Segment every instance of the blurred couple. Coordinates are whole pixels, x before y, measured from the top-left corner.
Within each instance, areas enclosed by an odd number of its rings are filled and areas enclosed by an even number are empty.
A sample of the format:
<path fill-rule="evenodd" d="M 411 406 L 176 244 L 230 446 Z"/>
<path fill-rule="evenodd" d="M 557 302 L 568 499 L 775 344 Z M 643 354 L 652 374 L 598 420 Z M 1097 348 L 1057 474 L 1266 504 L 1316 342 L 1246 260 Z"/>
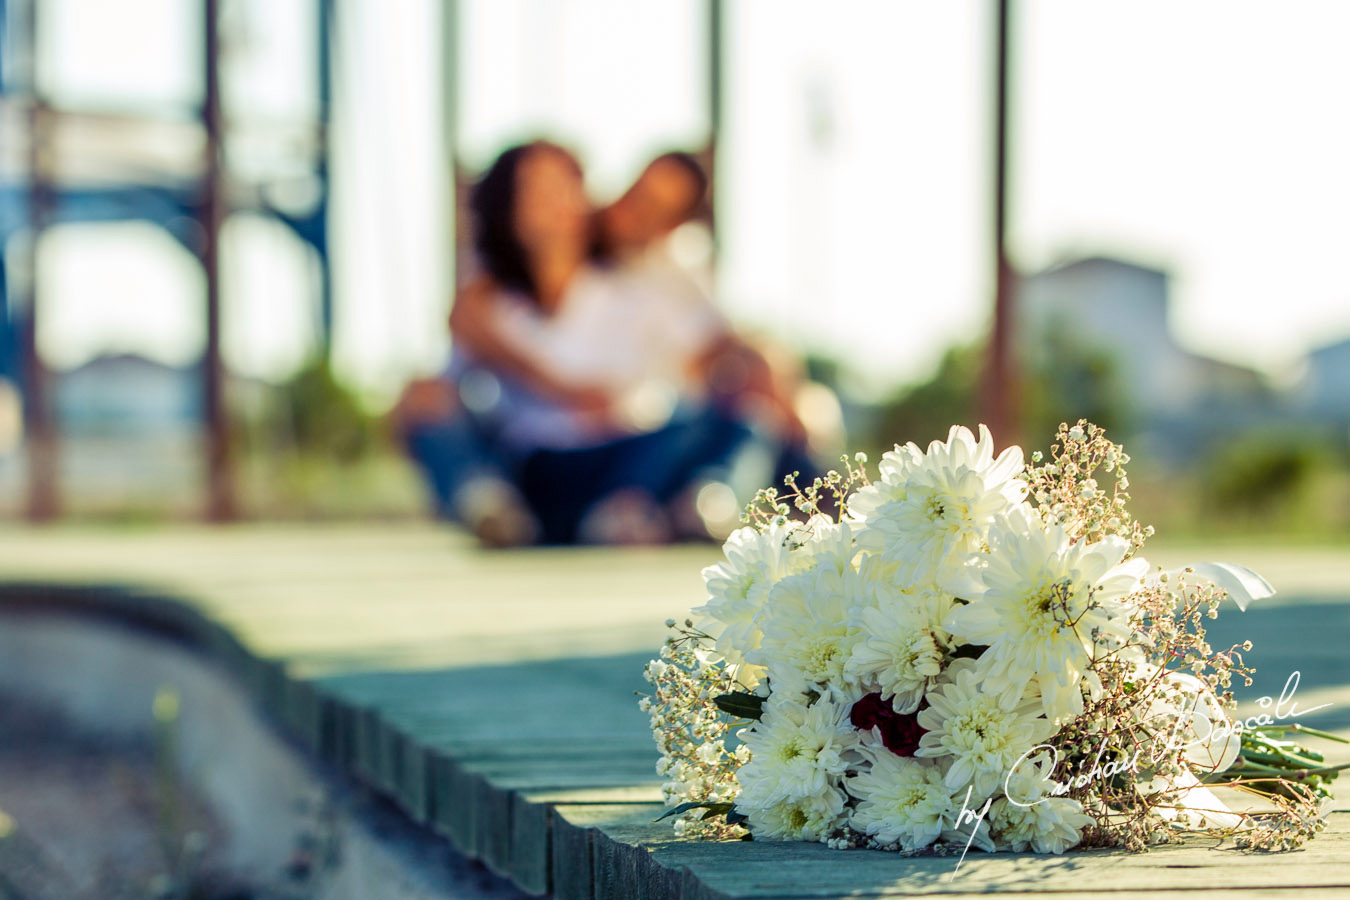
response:
<path fill-rule="evenodd" d="M 820 472 L 807 451 L 806 433 L 792 403 L 800 375 L 769 359 L 732 330 L 699 280 L 671 257 L 667 240 L 676 229 L 699 216 L 707 204 L 708 178 L 692 155 L 672 152 L 656 157 L 616 201 L 597 210 L 586 194 L 582 169 L 573 153 L 552 142 L 536 141 L 505 150 L 478 181 L 470 197 L 478 271 L 459 291 L 451 311 L 452 358 L 443 377 L 409 385 L 396 411 L 407 450 L 425 474 L 439 514 L 464 524 L 489 546 L 541 543 L 645 544 L 724 536 L 754 491 L 796 471 L 808 482 Z"/>

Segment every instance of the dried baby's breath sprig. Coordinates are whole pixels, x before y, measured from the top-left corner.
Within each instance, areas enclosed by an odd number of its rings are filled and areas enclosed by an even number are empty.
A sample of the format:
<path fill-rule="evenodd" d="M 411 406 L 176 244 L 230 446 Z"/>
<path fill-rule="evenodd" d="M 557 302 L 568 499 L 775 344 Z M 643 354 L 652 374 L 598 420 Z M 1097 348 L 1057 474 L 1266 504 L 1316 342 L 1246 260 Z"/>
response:
<path fill-rule="evenodd" d="M 847 500 L 854 492 L 870 483 L 866 471 L 867 455 L 859 451 L 853 457 L 841 456 L 843 471 L 833 470 L 805 485 L 798 484 L 799 472 L 785 476 L 783 490 L 773 487 L 761 489 L 745 509 L 741 518 L 742 524 L 764 531 L 773 526 L 791 521 L 801 522 L 816 516 L 824 516 L 834 521 L 841 521 L 847 515 Z"/>
<path fill-rule="evenodd" d="M 1185 746 L 1168 740 L 1176 717 L 1194 706 L 1192 685 L 1197 681 L 1231 720 L 1236 703 L 1228 687 L 1237 679 L 1250 686 L 1253 670 L 1242 660 L 1250 641 L 1217 652 L 1206 640 L 1205 623 L 1214 616 L 1226 592 L 1188 570 L 1144 583 L 1132 596 L 1135 607 L 1129 639 L 1099 655 L 1091 667 L 1104 688 L 1097 698 L 1085 697 L 1085 712 L 1062 729 L 1056 740 L 1063 772 L 1077 773 L 1116 758 L 1138 758 L 1135 777 L 1088 780 L 1066 794 L 1080 801 L 1095 823 L 1085 829 L 1082 846 L 1142 850 L 1151 844 L 1178 840 L 1183 832 L 1196 830 L 1195 811 L 1186 811 L 1178 789 L 1150 791 L 1149 785 L 1165 784 L 1177 776 L 1193 773 L 1209 784 L 1238 787 L 1274 796 L 1275 812 L 1237 814 L 1237 827 L 1200 827 L 1214 837 L 1235 837 L 1240 848 L 1276 850 L 1299 846 L 1323 826 L 1318 804 L 1327 794 L 1324 779 L 1335 774 L 1316 775 L 1270 768 L 1249 758 L 1256 743 L 1282 755 L 1287 767 L 1321 758 L 1293 742 L 1280 742 L 1272 737 L 1241 736 L 1244 755 L 1227 772 L 1203 771 L 1185 753 Z M 1196 681 L 1178 681 L 1176 672 Z"/>
<path fill-rule="evenodd" d="M 1152 789 L 1172 784 L 1175 777 L 1194 772 L 1211 781 L 1221 773 L 1198 772 L 1181 747 L 1166 740 L 1171 718 L 1185 714 L 1190 695 L 1173 673 L 1185 673 L 1213 695 L 1213 702 L 1231 718 L 1235 704 L 1230 686 L 1237 678 L 1250 687 L 1252 671 L 1242 659 L 1251 642 L 1215 652 L 1206 639 L 1205 622 L 1216 617 L 1225 591 L 1187 569 L 1177 574 L 1158 573 L 1131 594 L 1133 612 L 1127 640 L 1097 640 L 1100 650 L 1091 668 L 1103 687 L 1095 696 L 1085 696 L 1085 711 L 1057 735 L 1062 772 L 1077 773 L 1114 758 L 1143 759 L 1133 776 L 1075 782 L 1067 795 L 1080 801 L 1095 823 L 1085 830 L 1082 847 L 1111 846 L 1140 851 L 1151 844 L 1176 840 L 1183 824 L 1175 813 L 1180 791 Z M 1048 462 L 1037 452 L 1026 474 L 1030 498 L 1046 523 L 1064 526 L 1071 540 L 1093 542 L 1114 534 L 1129 543 L 1126 558 L 1136 555 L 1154 531 L 1134 521 L 1126 509 L 1129 456 L 1097 426 L 1080 419 L 1075 425 L 1061 424 Z M 1295 846 L 1313 833 L 1308 823 L 1319 819 L 1309 788 L 1288 790 L 1274 777 L 1264 790 L 1280 790 L 1284 813 L 1257 819 L 1240 815 L 1240 832 L 1258 835 L 1247 842 L 1252 846 Z"/>
<path fill-rule="evenodd" d="M 1153 532 L 1153 528 L 1143 526 L 1133 520 L 1126 508 L 1129 482 L 1124 466 L 1131 460 L 1120 446 L 1110 441 L 1101 427 L 1081 419 L 1074 425 L 1061 423 L 1051 450 L 1051 460 L 1039 466 L 1044 456 L 1036 452 L 1026 473 L 1030 496 L 1044 520 L 1065 526 L 1072 540 L 1097 541 L 1109 534 L 1118 535 L 1129 543 L 1128 558 L 1136 554 Z"/>
<path fill-rule="evenodd" d="M 730 804 L 740 792 L 735 771 L 750 759 L 745 745 L 728 746 L 728 733 L 740 722 L 716 707 L 715 698 L 740 688 L 730 667 L 708 649 L 712 639 L 687 620 L 681 626 L 672 619 L 666 622 L 671 630 L 657 658 L 646 665 L 643 677 L 654 686 L 654 694 L 642 698 L 638 707 L 649 713 L 653 737 L 661 754 L 656 773 L 668 779 L 662 786 L 663 800 L 668 804 Z M 711 816 L 706 808 L 687 810 L 674 819 L 676 835 L 716 840 L 741 838 L 747 832 L 738 825 L 728 824 L 723 816 Z"/>
<path fill-rule="evenodd" d="M 1273 812 L 1254 814 L 1245 817 L 1249 827 L 1232 835 L 1237 848 L 1258 851 L 1275 852 L 1296 849 L 1326 827 L 1325 817 L 1321 815 L 1315 792 L 1303 785 L 1283 779 L 1274 779 L 1291 792 L 1292 796 L 1274 795 L 1270 798 L 1276 808 Z"/>

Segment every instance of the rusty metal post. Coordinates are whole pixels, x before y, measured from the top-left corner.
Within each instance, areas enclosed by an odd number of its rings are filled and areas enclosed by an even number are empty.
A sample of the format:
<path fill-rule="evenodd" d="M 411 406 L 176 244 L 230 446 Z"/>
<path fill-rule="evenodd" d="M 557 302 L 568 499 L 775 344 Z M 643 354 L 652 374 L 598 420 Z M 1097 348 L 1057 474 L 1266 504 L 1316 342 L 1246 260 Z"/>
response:
<path fill-rule="evenodd" d="M 1015 274 L 1009 261 L 1005 242 L 1008 199 L 1007 179 L 1010 0 L 994 0 L 997 8 L 995 88 L 994 167 L 994 218 L 993 225 L 995 276 L 995 298 L 993 324 L 984 375 L 981 408 L 982 420 L 990 427 L 999 443 L 1004 445 L 1018 441 L 1019 424 L 1017 375 L 1013 344 L 1013 313 Z"/>
<path fill-rule="evenodd" d="M 28 5 L 25 27 L 29 51 L 28 87 L 30 100 L 28 109 L 29 219 L 30 226 L 28 306 L 22 327 L 23 383 L 28 470 L 27 518 L 34 522 L 49 522 L 60 514 L 58 429 L 51 395 L 50 374 L 42 360 L 37 338 L 40 317 L 38 256 L 42 235 L 51 220 L 54 198 L 51 185 L 51 112 L 44 100 L 37 79 L 38 3 Z"/>
<path fill-rule="evenodd" d="M 40 313 L 40 295 L 38 271 L 38 253 L 42 235 L 50 221 L 54 201 L 49 172 L 50 138 L 50 111 L 41 97 L 34 81 L 28 115 L 30 180 L 29 184 L 30 256 L 28 309 L 22 329 L 24 398 L 28 468 L 27 518 L 34 522 L 52 521 L 60 514 L 58 429 L 52 401 L 50 374 L 42 358 L 37 339 Z"/>
<path fill-rule="evenodd" d="M 207 518 L 214 522 L 229 521 L 237 517 L 233 464 L 221 345 L 220 233 L 225 215 L 225 191 L 223 165 L 223 139 L 224 127 L 219 72 L 219 0 L 204 0 L 204 27 L 205 94 L 202 115 L 206 138 L 201 205 L 199 215 L 203 241 L 201 257 L 206 283 L 206 345 L 202 368 L 203 375 L 207 477 Z"/>

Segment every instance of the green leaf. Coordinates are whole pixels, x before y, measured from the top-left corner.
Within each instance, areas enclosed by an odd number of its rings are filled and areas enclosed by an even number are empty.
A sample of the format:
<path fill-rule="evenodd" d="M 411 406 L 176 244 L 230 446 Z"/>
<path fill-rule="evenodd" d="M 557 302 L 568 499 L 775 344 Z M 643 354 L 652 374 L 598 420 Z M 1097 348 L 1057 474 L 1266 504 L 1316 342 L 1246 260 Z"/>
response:
<path fill-rule="evenodd" d="M 724 815 L 731 811 L 733 804 L 703 801 L 701 802 L 689 802 L 678 805 L 668 810 L 654 821 L 658 822 L 670 817 L 682 814 L 691 810 L 703 808 L 709 811 L 703 816 L 704 820 L 719 815 Z"/>
<path fill-rule="evenodd" d="M 767 698 L 751 693 L 740 691 L 734 691 L 714 698 L 715 705 L 722 711 L 736 717 L 758 721 L 762 715 L 762 708 Z"/>

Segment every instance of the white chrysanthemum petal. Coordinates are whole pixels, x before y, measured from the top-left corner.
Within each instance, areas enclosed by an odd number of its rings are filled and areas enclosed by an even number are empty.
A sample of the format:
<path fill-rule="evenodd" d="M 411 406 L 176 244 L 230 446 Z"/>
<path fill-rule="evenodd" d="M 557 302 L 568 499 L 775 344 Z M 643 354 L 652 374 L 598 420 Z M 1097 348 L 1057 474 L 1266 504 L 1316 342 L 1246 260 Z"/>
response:
<path fill-rule="evenodd" d="M 1071 542 L 1061 525 L 1044 523 L 1026 507 L 1019 507 L 1002 516 L 989 535 L 990 555 L 979 575 L 985 590 L 952 612 L 943 624 L 958 642 L 988 646 L 983 658 L 992 675 L 1020 689 L 1038 680 L 1044 712 L 1052 719 L 1063 721 L 1083 711 L 1082 688 L 1100 690 L 1098 683 L 1082 684 L 1101 639 L 1128 637 L 1130 608 L 1126 597 L 1137 587 L 1148 565 L 1142 560 L 1121 561 L 1129 546 L 1114 536 L 1091 544 Z"/>
<path fill-rule="evenodd" d="M 752 758 L 736 772 L 742 790 L 737 805 L 763 809 L 784 801 L 821 795 L 829 783 L 843 774 L 847 767 L 846 755 L 857 745 L 857 732 L 847 722 L 848 707 L 835 704 L 823 697 L 810 706 L 776 691 L 765 705 L 761 720 L 740 734 Z"/>
<path fill-rule="evenodd" d="M 941 623 L 954 604 L 953 598 L 929 586 L 900 588 L 911 581 L 907 575 L 897 573 L 896 568 L 874 557 L 864 560 L 859 576 L 869 589 L 866 604 L 854 610 L 855 620 L 861 634 L 844 669 L 847 676 L 890 699 L 896 712 L 909 713 L 916 709 L 945 664 L 951 641 Z"/>
<path fill-rule="evenodd" d="M 912 443 L 883 455 L 878 479 L 852 496 L 849 501 L 850 515 L 865 526 L 857 537 L 860 546 L 891 559 L 918 562 L 936 577 L 961 568 L 969 556 L 982 550 L 990 526 L 999 515 L 1024 501 L 1027 486 L 1020 476 L 1024 464 L 1020 448 L 1010 447 L 995 460 L 992 437 L 987 428 L 981 425 L 978 443 L 968 429 L 958 426 L 951 429 L 946 442 L 932 442 L 925 453 Z"/>
<path fill-rule="evenodd" d="M 849 819 L 853 830 L 870 835 L 882 844 L 896 842 L 905 850 L 917 850 L 932 844 L 944 831 L 954 827 L 959 807 L 954 804 L 951 790 L 944 779 L 941 767 L 929 761 L 897 756 L 884 749 L 867 748 L 862 751 L 872 765 L 860 769 L 844 782 L 848 793 L 860 800 Z"/>
<path fill-rule="evenodd" d="M 751 829 L 757 840 L 777 840 L 824 841 L 841 828 L 845 821 L 845 794 L 836 784 L 829 784 L 821 793 L 794 799 L 781 801 L 762 807 L 746 806 L 743 796 L 736 801 L 736 809 L 746 815 Z"/>
<path fill-rule="evenodd" d="M 1003 785 L 1006 795 L 996 800 L 991 808 L 989 818 L 993 834 L 1000 847 L 1020 852 L 1030 849 L 1038 853 L 1061 853 L 1079 843 L 1083 828 L 1093 822 L 1077 800 L 1050 796 L 1053 759 L 1048 753 L 1042 753 L 1022 761 L 1008 772 Z"/>
<path fill-rule="evenodd" d="M 810 518 L 794 536 L 794 541 L 801 542 L 790 558 L 790 567 L 793 572 L 801 572 L 824 566 L 840 574 L 852 571 L 854 559 L 858 552 L 852 522 L 836 522 L 821 514 Z"/>
<path fill-rule="evenodd" d="M 790 571 L 789 527 L 780 525 L 771 527 L 762 532 L 746 527 L 733 532 L 723 546 L 725 561 L 703 569 L 703 575 L 709 596 L 705 604 L 691 611 L 699 618 L 698 626 L 716 639 L 717 650 L 732 664 L 743 662 L 745 653 L 759 644 L 759 632 L 754 621 L 773 586 Z"/>
<path fill-rule="evenodd" d="M 771 591 L 755 623 L 761 634 L 758 647 L 747 654 L 748 661 L 765 667 L 776 691 L 803 691 L 818 686 L 843 691 L 856 685 L 856 679 L 847 675 L 845 669 L 861 633 L 854 621 L 853 610 L 863 604 L 868 583 L 854 572 L 841 574 L 827 561 L 811 571 L 783 578 Z"/>
<path fill-rule="evenodd" d="M 1081 803 L 1073 799 L 1061 797 L 1048 797 L 1029 806 L 1021 807 L 1011 803 L 1005 797 L 996 800 L 989 811 L 995 840 L 1017 853 L 1029 850 L 1039 853 L 1060 854 L 1078 844 L 1082 837 L 1082 829 L 1094 820 L 1084 812 Z"/>
<path fill-rule="evenodd" d="M 988 673 L 966 661 L 959 661 L 948 670 L 946 680 L 928 695 L 929 706 L 918 713 L 918 725 L 927 731 L 922 737 L 915 756 L 950 760 L 946 780 L 953 790 L 972 784 L 976 796 L 991 797 L 999 788 L 1006 773 L 1027 750 L 1054 734 L 1054 724 L 1039 716 L 1039 704 L 984 690 Z"/>

